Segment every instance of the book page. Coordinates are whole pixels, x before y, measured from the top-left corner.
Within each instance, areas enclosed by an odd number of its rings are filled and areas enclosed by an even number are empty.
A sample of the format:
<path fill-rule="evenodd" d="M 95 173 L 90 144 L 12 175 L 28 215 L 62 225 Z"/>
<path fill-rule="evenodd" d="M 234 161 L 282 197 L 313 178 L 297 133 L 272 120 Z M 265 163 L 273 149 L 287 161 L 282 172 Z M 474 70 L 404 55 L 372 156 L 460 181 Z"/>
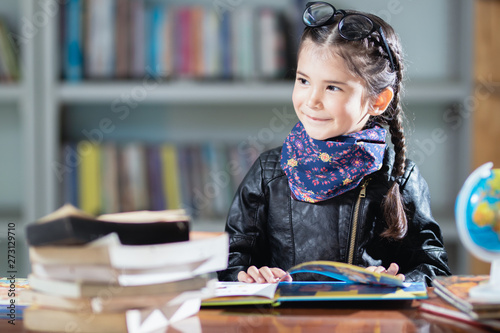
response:
<path fill-rule="evenodd" d="M 97 217 L 97 220 L 102 221 L 115 222 L 126 223 L 149 222 L 171 222 L 188 221 L 189 219 L 184 210 L 179 209 L 177 210 L 149 211 L 139 211 L 116 213 L 104 214 Z"/>
<path fill-rule="evenodd" d="M 404 287 L 403 281 L 396 277 L 388 274 L 369 272 L 365 268 L 344 263 L 329 261 L 312 261 L 310 262 L 306 262 L 295 266 L 288 270 L 289 274 L 302 273 L 315 273 L 327 276 L 339 280 L 352 283 L 374 284 L 376 285 L 393 286 Z"/>
<path fill-rule="evenodd" d="M 81 210 L 70 204 L 66 204 L 55 211 L 37 220 L 36 223 L 44 223 L 68 217 L 77 217 L 94 220 L 102 221 L 123 223 L 154 222 L 169 222 L 190 221 L 189 217 L 183 209 L 155 211 L 146 211 L 148 210 L 114 213 L 104 214 L 96 217 Z"/>
<path fill-rule="evenodd" d="M 257 296 L 266 297 L 272 299 L 274 296 L 278 283 L 255 283 L 233 282 L 219 282 L 216 284 L 215 295 L 217 297 L 244 296 Z"/>
<path fill-rule="evenodd" d="M 37 220 L 36 223 L 44 223 L 67 217 L 78 217 L 95 220 L 95 217 L 77 208 L 70 204 L 66 204 L 61 207 L 55 211 Z"/>

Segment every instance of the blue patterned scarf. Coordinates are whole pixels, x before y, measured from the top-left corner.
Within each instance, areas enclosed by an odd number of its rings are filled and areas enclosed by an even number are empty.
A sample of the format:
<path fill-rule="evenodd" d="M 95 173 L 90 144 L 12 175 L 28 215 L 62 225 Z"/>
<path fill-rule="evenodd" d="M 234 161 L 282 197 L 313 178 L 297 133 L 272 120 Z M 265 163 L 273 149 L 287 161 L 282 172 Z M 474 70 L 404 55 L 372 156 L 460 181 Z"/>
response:
<path fill-rule="evenodd" d="M 386 145 L 385 143 L 386 129 L 376 125 L 371 128 L 358 132 L 340 136 L 323 141 L 311 138 L 306 132 L 300 121 L 292 130 L 283 144 L 281 159 L 281 165 L 287 176 L 292 195 L 297 200 L 308 202 L 316 202 L 326 200 L 337 196 L 358 186 L 361 181 L 365 176 L 374 172 L 381 168 Z"/>

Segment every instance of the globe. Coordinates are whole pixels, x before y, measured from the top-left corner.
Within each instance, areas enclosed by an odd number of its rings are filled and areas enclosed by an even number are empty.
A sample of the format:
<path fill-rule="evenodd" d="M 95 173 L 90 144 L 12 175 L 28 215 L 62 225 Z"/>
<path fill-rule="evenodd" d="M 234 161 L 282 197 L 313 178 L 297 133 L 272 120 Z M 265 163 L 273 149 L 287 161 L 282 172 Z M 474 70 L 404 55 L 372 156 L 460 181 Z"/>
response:
<path fill-rule="evenodd" d="M 500 169 L 493 169 L 493 163 L 489 162 L 479 167 L 470 174 L 463 185 L 457 197 L 455 208 L 455 212 L 458 231 L 460 239 L 468 251 L 478 258 L 487 262 L 491 262 L 490 278 L 488 283 L 472 288 L 469 292 L 470 297 L 492 300 L 496 301 L 500 300 Z"/>

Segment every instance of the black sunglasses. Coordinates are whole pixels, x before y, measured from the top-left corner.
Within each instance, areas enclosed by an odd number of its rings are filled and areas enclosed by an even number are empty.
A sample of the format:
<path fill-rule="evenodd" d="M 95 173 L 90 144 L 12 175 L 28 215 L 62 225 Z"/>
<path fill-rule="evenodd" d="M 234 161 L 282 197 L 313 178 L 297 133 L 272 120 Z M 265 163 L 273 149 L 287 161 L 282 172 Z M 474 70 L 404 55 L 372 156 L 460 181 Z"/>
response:
<path fill-rule="evenodd" d="M 344 15 L 338 24 L 338 30 L 340 35 L 345 39 L 351 41 L 355 41 L 363 39 L 367 37 L 375 31 L 377 31 L 381 37 L 384 46 L 388 55 L 392 70 L 395 71 L 395 66 L 390 48 L 388 44 L 384 33 L 380 25 L 374 22 L 368 17 L 362 14 L 354 13 L 347 13 L 343 10 L 336 10 L 334 6 L 326 2 L 319 1 L 317 2 L 307 2 L 303 15 L 303 21 L 306 26 L 311 27 L 319 27 L 332 24 L 335 20 L 335 15 L 338 14 Z"/>

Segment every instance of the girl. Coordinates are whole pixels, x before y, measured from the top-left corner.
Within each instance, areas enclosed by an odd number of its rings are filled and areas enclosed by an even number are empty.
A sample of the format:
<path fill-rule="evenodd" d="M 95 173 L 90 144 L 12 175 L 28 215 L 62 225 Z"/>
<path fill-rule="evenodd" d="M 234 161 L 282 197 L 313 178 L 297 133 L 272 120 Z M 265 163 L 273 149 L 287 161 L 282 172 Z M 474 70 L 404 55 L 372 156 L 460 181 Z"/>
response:
<path fill-rule="evenodd" d="M 440 229 L 431 214 L 428 187 L 414 163 L 407 160 L 400 99 L 403 68 L 400 43 L 392 27 L 377 16 L 353 11 L 337 10 L 326 2 L 307 3 L 303 18 L 306 25 L 299 47 L 296 77 L 292 100 L 299 122 L 292 130 L 282 146 L 263 153 L 252 167 L 241 184 L 229 211 L 226 228 L 230 236 L 229 264 L 227 270 L 219 272 L 219 279 L 249 282 L 273 282 L 292 279 L 284 272 L 289 268 L 304 261 L 319 260 L 339 261 L 366 267 L 371 271 L 388 273 L 408 281 L 425 281 L 429 284 L 435 275 L 450 275 Z M 393 148 L 385 144 L 386 131 L 388 127 Z M 313 279 L 322 277 L 311 275 L 299 279 Z"/>

